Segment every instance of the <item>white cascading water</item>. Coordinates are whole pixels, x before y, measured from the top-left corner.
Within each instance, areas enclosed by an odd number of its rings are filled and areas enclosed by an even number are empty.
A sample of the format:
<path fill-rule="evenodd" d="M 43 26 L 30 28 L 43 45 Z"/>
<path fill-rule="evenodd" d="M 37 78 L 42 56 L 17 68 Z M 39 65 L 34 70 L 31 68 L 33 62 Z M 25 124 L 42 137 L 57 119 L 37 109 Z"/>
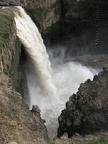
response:
<path fill-rule="evenodd" d="M 51 72 L 52 74 L 51 65 L 49 59 L 49 57 L 46 51 L 46 49 L 43 43 L 43 39 L 42 39 L 37 27 L 36 26 L 31 19 L 25 12 L 23 8 L 19 6 L 20 7 L 17 7 L 19 11 L 15 13 L 15 19 L 17 31 L 17 34 L 20 39 L 20 40 L 25 47 L 25 49 L 29 56 L 33 64 L 34 68 L 35 71 L 39 80 L 39 83 L 42 89 L 48 94 L 50 94 L 50 92 L 54 94 L 56 94 L 56 89 L 54 85 L 51 80 Z"/>
<path fill-rule="evenodd" d="M 15 20 L 16 24 L 17 34 L 21 41 L 24 46 L 28 56 L 28 62 L 26 62 L 23 66 L 27 83 L 26 84 L 25 93 L 26 97 L 28 95 L 29 99 L 28 101 L 25 97 L 25 101 L 29 106 L 31 110 L 33 104 L 34 105 L 38 105 L 41 111 L 41 115 L 46 121 L 46 125 L 48 129 L 49 135 L 51 139 L 56 135 L 57 127 L 57 118 L 60 114 L 61 110 L 65 108 L 65 103 L 68 99 L 69 97 L 72 93 L 76 93 L 80 84 L 89 78 L 92 79 L 95 73 L 97 75 L 97 71 L 89 69 L 90 68 L 85 67 L 80 64 L 71 62 L 64 63 L 63 60 L 63 56 L 60 60 L 60 57 L 55 58 L 53 57 L 53 53 L 50 49 L 49 53 L 51 62 L 52 63 L 53 73 L 52 72 L 51 66 L 47 52 L 40 34 L 36 26 L 31 19 L 21 7 L 17 7 L 17 10 L 13 13 L 15 13 Z"/>

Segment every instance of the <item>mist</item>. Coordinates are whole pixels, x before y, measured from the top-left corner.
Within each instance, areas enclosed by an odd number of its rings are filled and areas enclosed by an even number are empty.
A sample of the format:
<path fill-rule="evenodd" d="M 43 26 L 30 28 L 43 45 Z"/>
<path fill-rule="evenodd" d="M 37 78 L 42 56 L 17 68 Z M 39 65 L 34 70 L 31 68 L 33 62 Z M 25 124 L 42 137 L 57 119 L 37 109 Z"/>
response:
<path fill-rule="evenodd" d="M 61 112 L 65 107 L 65 104 L 68 99 L 70 95 L 77 92 L 79 85 L 89 78 L 92 80 L 94 75 L 98 73 L 95 69 L 89 67 L 89 68 L 82 65 L 80 63 L 74 62 L 70 60 L 65 60 L 69 57 L 71 57 L 71 53 L 67 55 L 67 49 L 62 45 L 58 45 L 54 47 L 47 48 L 47 52 L 42 38 L 37 27 L 32 20 L 26 13 L 23 8 L 19 7 L 15 7 L 18 9 L 15 13 L 15 18 L 16 25 L 17 35 L 19 38 L 24 47 L 25 55 L 23 60 L 23 55 L 22 58 L 22 64 L 21 64 L 25 79 L 24 90 L 24 102 L 28 105 L 30 110 L 31 110 L 33 105 L 38 105 L 41 111 L 41 117 L 46 120 L 45 126 L 46 124 L 48 131 L 48 132 L 50 139 L 53 139 L 56 135 L 58 122 L 57 124 L 57 119 Z"/>
<path fill-rule="evenodd" d="M 29 108 L 32 109 L 32 105 L 38 105 L 41 111 L 41 117 L 46 120 L 45 126 L 46 125 L 48 130 L 49 136 L 51 139 L 55 137 L 56 136 L 58 123 L 57 119 L 61 112 L 65 107 L 65 104 L 69 98 L 73 93 L 76 93 L 81 83 L 85 82 L 88 78 L 93 79 L 94 75 L 98 74 L 98 70 L 94 69 L 90 67 L 88 68 L 77 62 L 70 61 L 66 61 L 67 58 L 72 56 L 70 54 L 66 55 L 66 48 L 65 48 L 62 46 L 54 46 L 56 47 L 46 49 L 49 56 L 49 59 L 51 63 L 52 71 L 51 80 L 54 85 L 56 89 L 56 93 L 49 93 L 50 89 L 50 86 L 48 92 L 43 89 L 42 88 L 40 85 L 37 77 L 32 63 L 29 59 L 24 63 L 23 64 L 23 68 L 25 75 L 26 79 L 25 86 L 25 96 L 24 100 L 27 105 L 29 105 Z"/>

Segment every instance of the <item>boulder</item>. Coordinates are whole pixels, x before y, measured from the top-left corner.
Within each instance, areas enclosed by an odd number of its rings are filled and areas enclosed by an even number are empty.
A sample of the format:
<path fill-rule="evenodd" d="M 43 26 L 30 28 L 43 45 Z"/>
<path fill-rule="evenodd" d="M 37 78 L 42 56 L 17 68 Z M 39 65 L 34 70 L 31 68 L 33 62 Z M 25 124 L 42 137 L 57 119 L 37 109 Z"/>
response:
<path fill-rule="evenodd" d="M 58 132 L 58 137 L 60 137 L 65 133 L 67 133 L 69 138 L 70 137 L 75 133 L 84 134 L 88 134 L 101 130 L 108 130 L 108 68 L 104 68 L 103 72 L 99 73 L 97 77 L 96 75 L 93 80 L 94 81 L 88 80 L 83 84 L 81 84 L 79 89 L 77 93 L 72 95 L 69 99 L 69 100 L 66 104 L 66 109 L 63 110 L 61 114 L 58 118 L 59 123 Z"/>

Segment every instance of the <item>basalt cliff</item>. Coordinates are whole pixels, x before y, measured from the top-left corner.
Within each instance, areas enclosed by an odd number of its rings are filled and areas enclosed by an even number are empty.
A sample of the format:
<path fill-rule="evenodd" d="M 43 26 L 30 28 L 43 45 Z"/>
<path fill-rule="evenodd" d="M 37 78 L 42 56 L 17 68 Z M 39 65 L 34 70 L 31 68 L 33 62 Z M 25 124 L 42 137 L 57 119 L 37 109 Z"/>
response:
<path fill-rule="evenodd" d="M 55 42 L 63 36 L 69 38 L 71 33 L 74 33 L 76 37 L 86 29 L 86 33 L 88 34 L 92 26 L 93 37 L 87 39 L 88 44 L 90 40 L 94 43 L 90 43 L 93 47 L 92 51 L 94 52 L 94 48 L 96 48 L 95 53 L 103 53 L 108 54 L 107 43 L 107 32 L 103 27 L 107 27 L 108 11 L 108 1 L 106 0 L 100 1 L 102 0 L 38 0 L 40 1 L 32 0 L 0 0 L 0 144 L 42 144 L 54 143 L 57 144 L 69 144 L 73 143 L 78 144 L 85 144 L 91 140 L 103 141 L 108 143 L 108 115 L 107 117 L 108 109 L 108 69 L 104 67 L 104 71 L 97 76 L 95 76 L 93 81 L 88 80 L 83 84 L 81 84 L 77 94 L 72 95 L 69 100 L 66 104 L 66 109 L 64 109 L 58 119 L 59 120 L 58 137 L 62 138 L 49 142 L 47 130 L 44 124 L 46 122 L 41 117 L 39 107 L 34 107 L 31 112 L 28 107 L 23 103 L 23 75 L 20 68 L 20 61 L 22 53 L 22 46 L 19 39 L 16 35 L 16 28 L 13 13 L 2 7 L 15 6 L 20 6 L 24 7 L 27 12 L 38 26 L 43 37 L 47 37 Z M 68 136 L 61 137 L 66 132 Z M 72 48 L 73 53 L 77 50 Z M 72 137 L 73 136 L 72 140 L 67 138 Z M 99 33 L 101 37 L 97 37 Z M 83 43 L 77 43 L 80 45 Z M 101 27 L 101 29 L 97 28 Z M 105 138 L 104 140 L 101 138 Z"/>

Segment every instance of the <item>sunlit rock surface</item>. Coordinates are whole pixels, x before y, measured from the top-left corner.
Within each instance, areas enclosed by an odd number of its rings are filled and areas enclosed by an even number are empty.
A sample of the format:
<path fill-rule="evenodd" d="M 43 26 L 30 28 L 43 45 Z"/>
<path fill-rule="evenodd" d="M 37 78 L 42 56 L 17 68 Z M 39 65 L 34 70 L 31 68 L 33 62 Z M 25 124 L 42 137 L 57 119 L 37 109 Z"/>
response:
<path fill-rule="evenodd" d="M 13 144 L 18 143 L 27 144 L 31 144 L 35 143 L 40 144 L 47 144 L 48 137 L 47 135 L 47 131 L 43 121 L 40 116 L 40 112 L 38 111 L 39 112 L 32 110 L 31 112 L 28 108 L 28 107 L 23 104 L 22 103 L 22 99 L 21 94 L 17 92 L 11 87 L 10 78 L 4 74 L 0 74 L 0 144 L 7 144 L 5 143 Z"/>

